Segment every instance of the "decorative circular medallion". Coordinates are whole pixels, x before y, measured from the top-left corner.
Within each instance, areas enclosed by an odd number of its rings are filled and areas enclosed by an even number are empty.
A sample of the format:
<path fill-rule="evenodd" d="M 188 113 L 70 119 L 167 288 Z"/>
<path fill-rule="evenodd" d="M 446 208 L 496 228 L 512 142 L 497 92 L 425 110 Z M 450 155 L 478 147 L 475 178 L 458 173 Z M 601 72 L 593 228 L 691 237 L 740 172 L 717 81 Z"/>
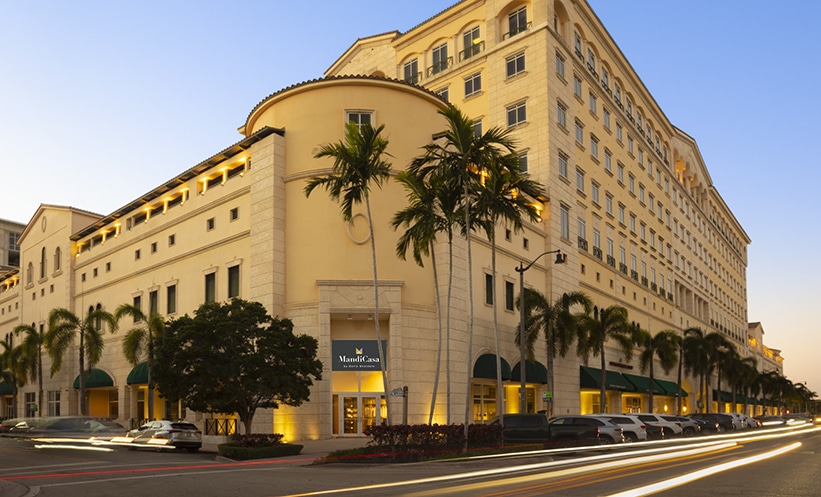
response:
<path fill-rule="evenodd" d="M 366 243 L 370 240 L 370 235 L 368 227 L 367 216 L 362 213 L 357 213 L 352 216 L 352 219 L 347 228 L 349 237 L 354 243 L 362 245 Z M 358 239 L 355 237 L 355 233 L 359 234 L 363 232 L 364 230 L 364 238 Z M 357 218 L 361 218 L 365 221 L 357 224 Z M 362 228 L 364 223 L 364 229 Z"/>
<path fill-rule="evenodd" d="M 46 231 L 47 227 L 47 219 L 45 215 L 44 214 L 41 218 L 41 229 L 44 233 Z"/>

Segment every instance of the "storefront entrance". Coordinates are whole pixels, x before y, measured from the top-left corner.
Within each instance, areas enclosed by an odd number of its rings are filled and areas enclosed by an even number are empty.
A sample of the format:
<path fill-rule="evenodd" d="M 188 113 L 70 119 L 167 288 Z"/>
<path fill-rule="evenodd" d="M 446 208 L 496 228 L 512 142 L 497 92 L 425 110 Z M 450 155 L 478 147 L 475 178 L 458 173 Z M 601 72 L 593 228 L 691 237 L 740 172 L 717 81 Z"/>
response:
<path fill-rule="evenodd" d="M 386 413 L 385 396 L 376 396 L 365 394 L 351 393 L 349 394 L 333 394 L 334 422 L 333 434 L 346 435 L 362 435 L 367 427 L 373 426 L 383 423 Z"/>

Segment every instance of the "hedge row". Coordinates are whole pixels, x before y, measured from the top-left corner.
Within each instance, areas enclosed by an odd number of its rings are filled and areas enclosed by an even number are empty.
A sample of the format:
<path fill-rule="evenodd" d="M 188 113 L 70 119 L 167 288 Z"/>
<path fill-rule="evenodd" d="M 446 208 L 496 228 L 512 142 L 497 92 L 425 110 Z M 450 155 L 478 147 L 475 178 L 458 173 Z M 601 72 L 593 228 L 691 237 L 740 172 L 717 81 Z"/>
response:
<path fill-rule="evenodd" d="M 396 461 L 409 460 L 418 460 L 420 455 L 434 455 L 438 453 L 461 451 L 465 446 L 464 425 L 432 425 L 423 424 L 419 425 L 380 425 L 369 427 L 364 432 L 373 438 L 368 445 L 378 453 L 392 456 Z M 502 445 L 502 425 L 471 424 L 468 428 L 468 448 L 487 448 L 498 447 Z"/>

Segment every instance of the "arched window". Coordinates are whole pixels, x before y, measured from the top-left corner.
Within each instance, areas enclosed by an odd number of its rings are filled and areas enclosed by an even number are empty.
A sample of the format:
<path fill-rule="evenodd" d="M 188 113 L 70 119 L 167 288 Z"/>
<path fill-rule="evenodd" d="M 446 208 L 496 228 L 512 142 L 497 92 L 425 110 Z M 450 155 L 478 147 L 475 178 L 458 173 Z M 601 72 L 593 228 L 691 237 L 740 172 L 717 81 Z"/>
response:
<path fill-rule="evenodd" d="M 44 246 L 41 250 L 40 269 L 40 279 L 44 279 L 46 276 L 46 249 Z"/>
<path fill-rule="evenodd" d="M 27 266 L 26 275 L 26 284 L 32 284 L 33 282 L 33 265 L 30 261 Z"/>
<path fill-rule="evenodd" d="M 61 260 L 62 256 L 61 249 L 60 247 L 57 247 L 55 251 L 54 258 L 54 270 L 58 272 L 61 268 Z"/>
<path fill-rule="evenodd" d="M 97 316 L 95 320 L 95 327 L 97 331 L 101 330 L 102 324 L 100 316 Z M 96 311 L 101 311 L 102 307 L 100 303 L 97 303 L 96 307 Z"/>

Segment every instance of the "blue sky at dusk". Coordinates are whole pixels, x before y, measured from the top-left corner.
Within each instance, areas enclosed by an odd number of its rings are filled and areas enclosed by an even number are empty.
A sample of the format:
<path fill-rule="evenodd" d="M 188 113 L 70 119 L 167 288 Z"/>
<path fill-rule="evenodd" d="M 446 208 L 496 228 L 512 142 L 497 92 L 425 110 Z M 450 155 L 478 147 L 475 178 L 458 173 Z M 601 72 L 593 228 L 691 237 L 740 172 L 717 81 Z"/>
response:
<path fill-rule="evenodd" d="M 411 28 L 453 4 L 448 0 L 327 2 L 237 1 L 55 2 L 0 2 L 0 68 L 0 138 L 3 201 L 0 218 L 26 223 L 41 203 L 66 205 L 106 215 L 241 138 L 237 129 L 260 99 L 284 87 L 320 76 L 358 37 Z M 817 89 L 821 80 L 815 55 L 821 51 L 817 21 L 821 16 L 821 2 L 714 1 L 589 0 L 595 11 L 670 121 L 696 140 L 714 185 L 752 240 L 747 277 L 750 321 L 762 321 L 767 345 L 783 352 L 787 377 L 821 393 L 821 374 L 816 366 L 821 340 L 815 333 L 814 299 L 819 296 L 821 236 L 813 223 L 821 212 L 812 194 L 821 179 L 821 169 L 815 162 L 821 104 Z"/>

